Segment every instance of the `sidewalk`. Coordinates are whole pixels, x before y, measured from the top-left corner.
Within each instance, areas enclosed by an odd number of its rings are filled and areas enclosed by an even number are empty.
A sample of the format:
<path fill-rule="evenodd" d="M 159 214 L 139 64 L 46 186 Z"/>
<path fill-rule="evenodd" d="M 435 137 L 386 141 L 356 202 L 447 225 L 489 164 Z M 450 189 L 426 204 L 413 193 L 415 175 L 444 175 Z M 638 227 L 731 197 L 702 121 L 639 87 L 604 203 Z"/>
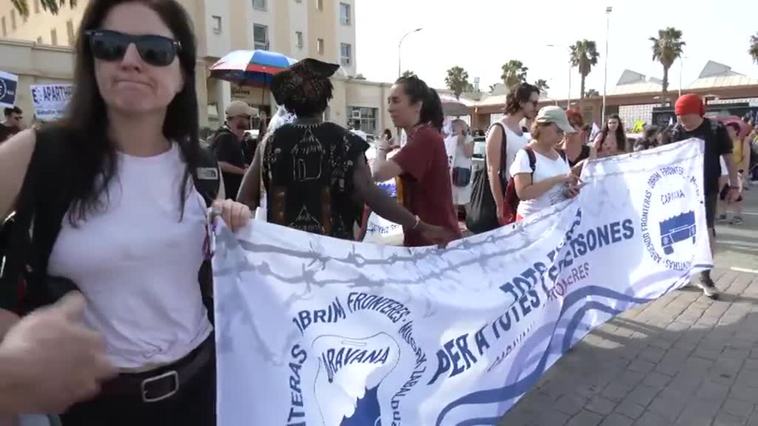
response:
<path fill-rule="evenodd" d="M 738 226 L 718 225 L 719 250 L 712 276 L 723 293 L 720 301 L 712 301 L 693 288 L 676 291 L 654 302 L 623 314 L 595 330 L 551 368 L 537 385 L 500 421 L 502 426 L 535 425 L 618 426 L 637 425 L 641 426 L 758 425 L 758 186 L 745 193 L 745 224 Z"/>

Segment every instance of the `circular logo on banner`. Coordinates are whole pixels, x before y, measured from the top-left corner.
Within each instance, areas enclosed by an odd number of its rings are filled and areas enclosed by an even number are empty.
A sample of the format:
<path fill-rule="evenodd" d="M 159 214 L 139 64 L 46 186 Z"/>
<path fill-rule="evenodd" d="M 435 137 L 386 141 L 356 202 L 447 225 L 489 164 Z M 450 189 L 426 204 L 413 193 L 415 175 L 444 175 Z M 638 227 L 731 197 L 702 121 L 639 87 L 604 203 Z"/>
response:
<path fill-rule="evenodd" d="M 6 84 L 4 80 L 0 79 L 0 99 L 2 99 L 6 96 L 7 90 Z"/>
<path fill-rule="evenodd" d="M 692 200 L 703 203 L 696 179 L 681 166 L 665 166 L 650 174 L 644 196 L 641 223 L 642 238 L 648 253 L 656 262 L 665 265 L 669 270 L 684 271 L 691 267 L 693 254 L 692 248 L 696 242 L 697 230 L 696 213 L 697 209 Z"/>

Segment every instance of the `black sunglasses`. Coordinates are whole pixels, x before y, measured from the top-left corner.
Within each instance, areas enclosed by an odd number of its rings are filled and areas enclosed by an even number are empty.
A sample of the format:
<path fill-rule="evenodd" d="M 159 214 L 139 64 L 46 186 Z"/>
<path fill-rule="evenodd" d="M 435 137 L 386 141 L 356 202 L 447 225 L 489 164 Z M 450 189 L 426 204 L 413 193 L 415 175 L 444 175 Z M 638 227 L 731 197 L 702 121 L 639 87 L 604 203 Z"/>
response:
<path fill-rule="evenodd" d="M 95 58 L 106 61 L 117 61 L 123 58 L 130 44 L 134 44 L 140 56 L 145 63 L 155 66 L 167 66 L 171 64 L 181 49 L 181 43 L 170 38 L 156 35 L 131 35 L 109 30 L 90 30 L 85 32 L 88 38 L 91 50 Z"/>

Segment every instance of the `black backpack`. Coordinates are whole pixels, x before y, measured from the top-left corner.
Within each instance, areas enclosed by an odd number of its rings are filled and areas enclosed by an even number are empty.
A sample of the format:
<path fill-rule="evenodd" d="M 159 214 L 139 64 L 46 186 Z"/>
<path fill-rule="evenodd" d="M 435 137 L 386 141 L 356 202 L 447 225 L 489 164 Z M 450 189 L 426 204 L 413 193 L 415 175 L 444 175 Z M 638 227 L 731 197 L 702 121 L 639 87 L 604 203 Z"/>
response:
<path fill-rule="evenodd" d="M 56 126 L 49 126 L 37 131 L 35 148 L 16 205 L 16 210 L 12 219 L 2 226 L 0 245 L 0 307 L 22 314 L 31 310 L 54 302 L 68 291 L 77 289 L 72 281 L 47 276 L 48 259 L 61 228 L 61 222 L 72 201 L 68 184 L 71 180 L 73 160 L 76 154 L 67 142 L 73 135 L 66 129 Z M 211 153 L 201 148 L 200 163 L 193 176 L 193 182 L 197 191 L 202 195 L 208 207 L 213 203 L 220 189 L 220 175 L 217 162 Z M 210 306 L 212 291 L 212 274 L 209 260 L 205 261 L 198 272 L 198 278 L 206 306 Z"/>
<path fill-rule="evenodd" d="M 220 127 L 208 138 L 209 144 L 211 148 L 215 147 L 217 139 L 222 135 L 225 134 L 232 134 L 228 127 L 227 128 L 226 125 Z"/>

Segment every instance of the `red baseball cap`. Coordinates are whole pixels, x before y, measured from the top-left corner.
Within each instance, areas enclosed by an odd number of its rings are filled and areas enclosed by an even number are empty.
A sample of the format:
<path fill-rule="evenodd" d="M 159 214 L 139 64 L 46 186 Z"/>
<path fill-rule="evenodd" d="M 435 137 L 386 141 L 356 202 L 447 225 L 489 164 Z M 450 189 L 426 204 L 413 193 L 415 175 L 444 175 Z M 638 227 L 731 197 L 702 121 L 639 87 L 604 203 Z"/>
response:
<path fill-rule="evenodd" d="M 686 94 L 679 97 L 676 102 L 675 107 L 675 115 L 680 116 L 690 114 L 697 114 L 701 117 L 705 115 L 705 108 L 703 102 L 700 97 L 694 94 Z"/>

